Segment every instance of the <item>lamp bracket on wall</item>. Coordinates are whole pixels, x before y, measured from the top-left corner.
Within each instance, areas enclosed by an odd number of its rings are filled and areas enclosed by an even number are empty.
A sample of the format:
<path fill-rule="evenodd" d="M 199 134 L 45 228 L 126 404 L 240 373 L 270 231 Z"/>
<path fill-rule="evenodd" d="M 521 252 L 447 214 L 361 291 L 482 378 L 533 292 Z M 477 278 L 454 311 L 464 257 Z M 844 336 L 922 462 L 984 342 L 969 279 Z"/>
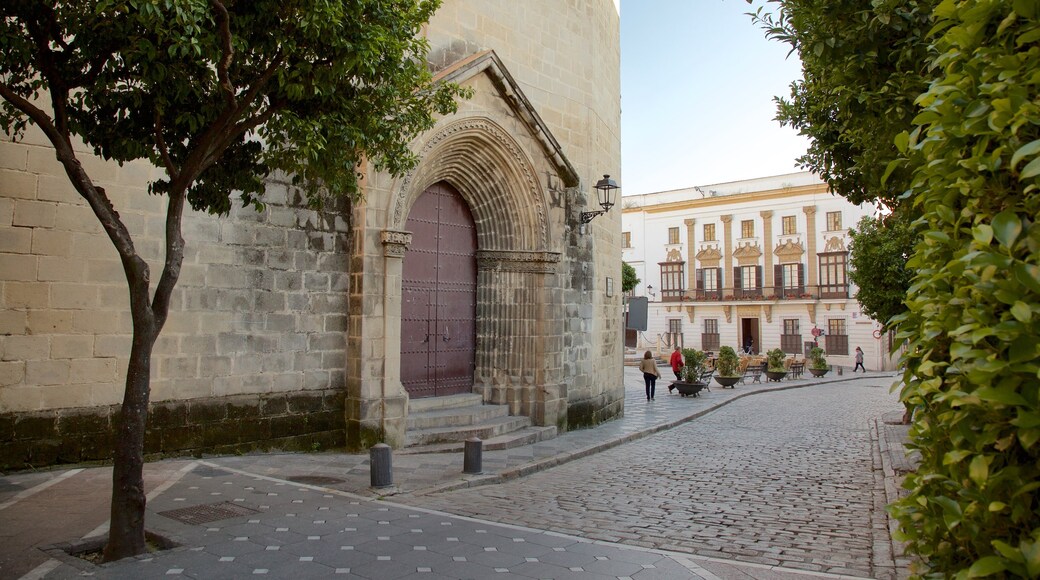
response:
<path fill-rule="evenodd" d="M 584 211 L 580 213 L 580 223 L 582 227 L 582 234 L 585 230 L 584 226 L 589 223 L 595 218 L 608 212 L 615 203 L 617 193 L 620 188 L 616 181 L 610 178 L 609 174 L 604 174 L 602 178 L 593 186 L 597 193 L 598 202 L 602 210 Z M 547 173 L 547 187 L 550 192 L 557 195 L 563 192 L 558 186 L 551 174 Z M 579 188 L 566 188 L 577 190 Z"/>

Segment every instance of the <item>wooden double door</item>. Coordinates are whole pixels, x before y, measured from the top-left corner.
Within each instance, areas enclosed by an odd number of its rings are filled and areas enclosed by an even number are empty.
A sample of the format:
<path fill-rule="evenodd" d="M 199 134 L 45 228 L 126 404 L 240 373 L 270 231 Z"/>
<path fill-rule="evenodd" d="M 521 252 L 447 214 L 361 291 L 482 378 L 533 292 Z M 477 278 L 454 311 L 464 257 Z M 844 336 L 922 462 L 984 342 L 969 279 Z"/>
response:
<path fill-rule="evenodd" d="M 413 236 L 403 262 L 402 284 L 401 379 L 403 386 L 412 398 L 430 397 L 472 392 L 474 372 L 477 271 L 476 260 L 477 239 L 475 226 L 469 207 L 459 193 L 447 183 L 441 182 L 424 191 L 411 209 L 406 228 Z"/>

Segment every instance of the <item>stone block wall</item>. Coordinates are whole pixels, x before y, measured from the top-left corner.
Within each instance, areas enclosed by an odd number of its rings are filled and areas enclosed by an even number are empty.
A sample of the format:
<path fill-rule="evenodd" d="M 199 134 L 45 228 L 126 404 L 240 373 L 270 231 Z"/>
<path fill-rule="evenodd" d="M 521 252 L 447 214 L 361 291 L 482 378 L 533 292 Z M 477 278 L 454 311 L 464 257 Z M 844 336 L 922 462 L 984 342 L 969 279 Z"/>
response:
<path fill-rule="evenodd" d="M 345 432 L 343 425 L 343 392 L 327 390 L 292 393 L 277 393 L 162 402 L 151 405 L 149 422 L 145 438 L 145 456 L 151 458 L 209 453 L 227 454 L 274 450 L 291 451 L 313 451 L 344 447 Z M 119 405 L 103 407 L 77 408 L 0 415 L 0 471 L 7 472 L 64 463 L 109 462 L 112 458 Z"/>
<path fill-rule="evenodd" d="M 70 185 L 53 152 L 38 132 L 31 130 L 19 142 L 0 136 L 0 418 L 5 466 L 101 459 L 99 425 L 108 428 L 116 405 L 121 401 L 131 339 L 126 280 L 114 250 L 94 216 Z M 153 351 L 151 401 L 197 408 L 243 396 L 260 404 L 282 392 L 308 398 L 341 391 L 343 383 L 349 236 L 344 207 L 321 213 L 301 208 L 302 200 L 284 181 L 276 178 L 270 182 L 263 211 L 237 207 L 226 218 L 186 210 L 183 231 L 186 247 L 181 277 L 172 299 L 170 315 Z M 147 195 L 146 186 L 158 171 L 144 163 L 106 164 L 77 147 L 92 178 L 107 191 L 134 238 L 136 248 L 151 266 L 153 284 L 160 276 L 164 244 L 165 197 Z M 150 441 L 149 453 L 178 453 L 243 445 L 237 437 L 219 444 L 212 425 L 183 446 Z M 296 409 L 291 415 L 302 417 L 313 412 L 318 423 L 328 423 L 328 408 L 317 410 Z M 342 411 L 337 416 L 339 430 L 343 428 Z"/>
<path fill-rule="evenodd" d="M 184 222 L 185 260 L 167 323 L 154 349 L 152 364 L 153 421 L 162 421 L 167 404 L 201 427 L 170 425 L 170 435 L 149 435 L 149 453 L 191 453 L 248 446 L 264 437 L 284 440 L 275 427 L 296 421 L 264 413 L 269 401 L 284 397 L 322 398 L 321 408 L 302 407 L 288 414 L 326 425 L 329 410 L 351 405 L 329 394 L 346 392 L 346 375 L 359 377 L 365 405 L 378 406 L 402 423 L 408 401 L 385 389 L 381 378 L 396 375 L 397 353 L 384 352 L 377 339 L 399 331 L 400 320 L 384 320 L 382 231 L 392 190 L 366 186 L 367 201 L 358 208 L 329 208 L 323 214 L 304 208 L 299 195 L 282 179 L 274 178 L 267 189 L 263 211 L 237 207 L 226 218 L 186 210 Z M 92 212 L 78 196 L 41 133 L 31 128 L 18 142 L 0 135 L 0 445 L 13 449 L 0 463 L 10 465 L 100 459 L 100 435 L 122 397 L 131 332 L 126 283 L 119 259 Z M 622 387 L 619 278 L 612 298 L 604 294 L 606 276 L 620 277 L 619 211 L 598 218 L 586 235 L 576 232 L 576 215 L 589 208 L 591 186 L 606 171 L 620 178 L 620 97 L 619 16 L 611 0 L 585 0 L 563 4 L 555 0 L 447 0 L 428 27 L 434 69 L 485 49 L 496 50 L 581 176 L 583 193 L 549 201 L 552 248 L 528 248 L 560 253 L 558 283 L 546 292 L 566 319 L 550 321 L 563 332 L 546 338 L 555 354 L 547 368 L 562 371 L 546 381 L 581 413 L 567 412 L 571 428 L 620 414 Z M 162 266 L 165 198 L 145 192 L 161 170 L 140 161 L 122 166 L 95 158 L 83 144 L 75 146 L 90 177 L 107 191 L 157 280 Z M 460 115 L 493 115 L 528 152 L 540 150 L 500 98 L 485 94 L 461 105 Z M 230 400 L 256 410 L 256 422 L 238 422 L 251 439 L 220 442 L 216 435 L 231 416 L 207 422 L 189 409 L 229 408 Z M 358 443 L 379 430 L 345 430 Z M 532 159 L 540 183 L 548 163 Z M 356 239 L 350 235 L 351 218 L 364 225 Z M 361 292 L 351 301 L 350 286 Z M 347 336 L 364 338 L 351 345 Z"/>

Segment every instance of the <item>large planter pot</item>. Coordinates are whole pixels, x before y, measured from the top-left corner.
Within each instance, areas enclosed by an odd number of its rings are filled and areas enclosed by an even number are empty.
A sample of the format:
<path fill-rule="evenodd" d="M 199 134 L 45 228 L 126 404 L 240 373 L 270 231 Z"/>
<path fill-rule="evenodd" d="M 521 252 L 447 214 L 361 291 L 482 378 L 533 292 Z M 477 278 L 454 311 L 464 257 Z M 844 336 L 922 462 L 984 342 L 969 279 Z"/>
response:
<path fill-rule="evenodd" d="M 732 388 L 742 377 L 738 376 L 734 377 L 722 376 L 715 376 L 714 378 L 718 384 L 725 388 L 726 387 Z"/>
<path fill-rule="evenodd" d="M 776 382 L 780 382 L 787 375 L 787 371 L 775 371 L 767 370 L 766 373 L 768 380 Z"/>
<path fill-rule="evenodd" d="M 698 396 L 698 393 L 707 385 L 704 383 L 692 383 L 677 381 L 672 383 L 672 384 L 678 391 L 681 396 Z"/>
<path fill-rule="evenodd" d="M 810 373 L 815 377 L 821 377 L 825 375 L 830 370 L 828 369 L 821 369 L 809 368 Z"/>

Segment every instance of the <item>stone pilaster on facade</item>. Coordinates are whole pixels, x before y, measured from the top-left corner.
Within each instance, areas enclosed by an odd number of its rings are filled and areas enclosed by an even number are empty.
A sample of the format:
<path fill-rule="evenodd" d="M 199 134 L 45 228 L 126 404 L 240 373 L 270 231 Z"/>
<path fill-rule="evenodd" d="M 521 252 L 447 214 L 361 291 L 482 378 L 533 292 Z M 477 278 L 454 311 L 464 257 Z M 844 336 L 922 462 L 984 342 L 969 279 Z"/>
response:
<path fill-rule="evenodd" d="M 687 238 L 688 242 L 686 262 L 687 266 L 687 281 L 686 290 L 689 292 L 696 290 L 696 264 L 695 257 L 697 252 L 696 247 L 696 219 L 685 219 L 684 224 L 687 230 Z M 692 323 L 692 313 L 690 317 Z"/>
<path fill-rule="evenodd" d="M 723 274 L 724 280 L 730 280 L 733 272 L 733 255 L 734 247 L 732 237 L 732 225 L 733 215 L 722 215 L 720 218 L 723 224 L 723 235 L 724 267 Z M 727 284 L 733 285 L 732 281 Z"/>
<path fill-rule="evenodd" d="M 765 250 L 763 272 L 764 279 L 763 286 L 771 289 L 774 285 L 774 274 L 772 258 L 772 253 L 769 249 L 771 245 L 771 240 L 773 240 L 773 232 L 772 225 L 773 211 L 768 210 L 760 212 L 763 222 L 763 237 Z"/>
<path fill-rule="evenodd" d="M 818 283 L 818 268 L 816 236 L 807 236 L 808 269 L 807 284 L 815 287 Z M 807 220 L 807 232 L 816 232 L 816 226 L 815 219 L 817 211 L 816 205 L 806 206 L 802 208 Z"/>

